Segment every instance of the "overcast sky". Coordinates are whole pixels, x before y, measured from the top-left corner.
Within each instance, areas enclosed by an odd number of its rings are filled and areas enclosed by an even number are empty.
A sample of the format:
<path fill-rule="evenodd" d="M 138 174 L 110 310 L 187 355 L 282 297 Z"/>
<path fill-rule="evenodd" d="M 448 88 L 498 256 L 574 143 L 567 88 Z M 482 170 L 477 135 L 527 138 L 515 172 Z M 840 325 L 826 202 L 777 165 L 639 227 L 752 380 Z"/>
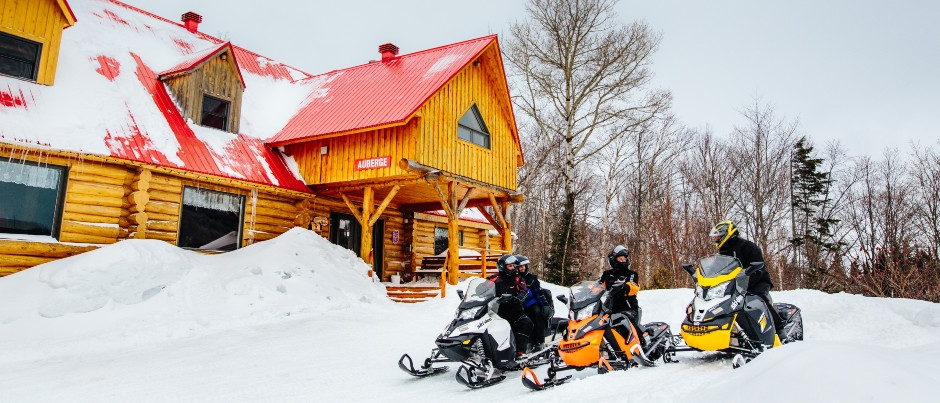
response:
<path fill-rule="evenodd" d="M 665 0 L 622 0 L 616 9 L 623 21 L 644 20 L 663 37 L 659 51 L 654 56 L 655 86 L 673 91 L 675 112 L 688 127 L 709 128 L 722 137 L 744 122 L 739 112 L 757 99 L 774 106 L 778 117 L 799 120 L 802 132 L 812 138 L 818 147 L 837 139 L 852 154 L 878 157 L 890 146 L 906 153 L 910 140 L 936 146 L 940 133 L 940 2 L 933 0 L 812 0 L 764 1 L 741 0 L 683 1 Z M 525 18 L 523 0 L 489 0 L 461 1 L 439 0 L 251 0 L 124 0 L 130 4 L 175 21 L 187 10 L 203 15 L 200 30 L 313 74 L 361 64 L 379 58 L 377 46 L 388 41 L 398 45 L 403 54 L 495 33 L 508 36 L 508 23 Z"/>

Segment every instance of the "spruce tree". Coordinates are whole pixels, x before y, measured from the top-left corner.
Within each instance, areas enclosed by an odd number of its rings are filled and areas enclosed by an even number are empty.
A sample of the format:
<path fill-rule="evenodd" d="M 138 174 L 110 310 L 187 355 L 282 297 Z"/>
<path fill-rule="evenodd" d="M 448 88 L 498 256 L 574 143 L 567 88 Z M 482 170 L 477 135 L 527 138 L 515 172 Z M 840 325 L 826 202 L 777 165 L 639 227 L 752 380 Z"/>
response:
<path fill-rule="evenodd" d="M 579 236 L 574 217 L 574 198 L 569 196 L 553 230 L 551 248 L 546 259 L 546 270 L 545 281 L 564 286 L 570 286 L 581 280 L 577 270 L 577 248 Z"/>
<path fill-rule="evenodd" d="M 791 162 L 792 170 L 791 186 L 792 192 L 793 235 L 790 241 L 794 248 L 795 259 L 804 258 L 805 262 L 797 260 L 796 264 L 806 274 L 807 284 L 802 285 L 819 289 L 823 288 L 829 270 L 823 266 L 823 252 L 833 250 L 839 246 L 832 242 L 832 227 L 839 220 L 827 218 L 821 214 L 829 204 L 828 193 L 832 181 L 828 172 L 821 172 L 821 165 L 825 159 L 815 157 L 812 146 L 808 144 L 804 136 L 794 146 Z"/>

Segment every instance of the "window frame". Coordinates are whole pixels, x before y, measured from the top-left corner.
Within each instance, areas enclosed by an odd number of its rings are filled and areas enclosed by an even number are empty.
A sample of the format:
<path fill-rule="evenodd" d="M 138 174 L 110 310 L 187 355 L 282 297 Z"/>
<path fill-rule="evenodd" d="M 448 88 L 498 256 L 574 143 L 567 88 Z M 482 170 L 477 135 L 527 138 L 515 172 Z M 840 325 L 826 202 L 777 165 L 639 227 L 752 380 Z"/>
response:
<path fill-rule="evenodd" d="M 14 236 L 18 235 L 29 236 L 48 236 L 58 240 L 61 235 L 61 229 L 64 212 L 64 207 L 67 190 L 68 181 L 69 167 L 60 165 L 50 164 L 44 164 L 31 161 L 18 161 L 15 163 L 38 168 L 53 169 L 59 171 L 58 183 L 56 189 L 56 199 L 50 229 L 50 233 L 41 235 L 6 232 L 0 230 L 0 234 L 8 236 Z M 1 162 L 12 163 L 11 161 L 3 161 Z"/>
<path fill-rule="evenodd" d="M 179 222 L 179 226 L 177 232 L 177 246 L 190 250 L 209 251 L 218 251 L 225 252 L 240 249 L 242 246 L 242 240 L 244 236 L 245 227 L 244 223 L 245 219 L 246 201 L 246 196 L 242 194 L 193 186 L 184 185 L 181 194 Z M 187 246 L 182 244 L 184 226 L 186 210 L 186 194 L 187 190 L 193 191 L 214 193 L 237 197 L 239 201 L 235 248 L 230 250 L 224 249 L 219 249 L 203 248 L 199 246 Z"/>
<path fill-rule="evenodd" d="M 201 126 L 212 128 L 228 132 L 230 125 L 232 102 L 228 100 L 213 96 L 203 92 L 203 97 L 201 106 L 200 125 Z M 217 101 L 225 105 L 225 112 L 224 117 L 206 110 L 206 98 Z M 204 124 L 207 115 L 215 117 L 221 117 L 223 122 L 223 127 L 221 128 Z"/>
<path fill-rule="evenodd" d="M 439 230 L 447 235 L 442 238 L 446 240 L 445 245 L 449 245 L 449 228 L 435 225 L 434 228 L 434 243 L 435 251 L 434 255 L 437 255 L 448 249 L 444 247 L 443 251 L 438 252 L 437 249 L 438 241 L 437 243 L 438 233 Z M 458 229 L 458 246 L 464 246 L 464 232 L 462 229 Z"/>
<path fill-rule="evenodd" d="M 32 61 L 32 77 L 27 77 L 2 73 L 0 75 L 18 78 L 34 82 L 37 82 L 43 53 L 43 43 L 35 41 L 3 31 L 0 31 L 0 38 L 6 37 L 14 41 L 20 41 L 30 45 L 35 45 L 37 49 L 35 56 L 35 60 Z M 30 63 L 29 61 L 20 59 L 5 55 L 0 55 L 2 57 L 23 63 Z"/>
<path fill-rule="evenodd" d="M 474 103 L 457 121 L 457 137 L 458 139 L 483 148 L 490 150 L 492 149 L 492 136 L 488 129 L 476 104 Z M 482 129 L 482 131 L 463 124 L 460 122 L 469 114 Z M 466 138 L 461 135 L 461 129 L 468 131 L 470 134 L 470 138 Z M 477 137 L 484 139 L 483 144 L 476 141 Z"/>

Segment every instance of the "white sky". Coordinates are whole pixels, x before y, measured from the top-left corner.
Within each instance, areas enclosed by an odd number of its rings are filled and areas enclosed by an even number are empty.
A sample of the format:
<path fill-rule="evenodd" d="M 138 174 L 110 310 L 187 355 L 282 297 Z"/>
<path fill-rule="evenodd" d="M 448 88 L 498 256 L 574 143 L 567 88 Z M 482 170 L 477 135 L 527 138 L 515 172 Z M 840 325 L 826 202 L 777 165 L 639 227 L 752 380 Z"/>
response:
<path fill-rule="evenodd" d="M 673 91 L 675 113 L 690 127 L 708 127 L 722 136 L 743 123 L 738 112 L 758 98 L 774 105 L 778 116 L 799 119 L 803 131 L 820 145 L 838 139 L 851 154 L 880 156 L 886 147 L 897 147 L 906 152 L 909 140 L 935 145 L 940 134 L 940 4 L 929 0 L 859 1 L 848 0 L 764 2 L 725 0 L 707 2 L 622 0 L 617 9 L 623 21 L 642 19 L 664 35 L 659 52 L 654 57 L 655 85 Z M 508 34 L 508 23 L 524 17 L 523 0 L 432 1 L 422 0 L 263 1 L 203 0 L 125 0 L 130 4 L 175 21 L 184 12 L 193 10 L 204 17 L 200 30 L 314 74 L 356 65 L 378 58 L 377 45 L 390 41 L 407 53 L 489 34 Z"/>

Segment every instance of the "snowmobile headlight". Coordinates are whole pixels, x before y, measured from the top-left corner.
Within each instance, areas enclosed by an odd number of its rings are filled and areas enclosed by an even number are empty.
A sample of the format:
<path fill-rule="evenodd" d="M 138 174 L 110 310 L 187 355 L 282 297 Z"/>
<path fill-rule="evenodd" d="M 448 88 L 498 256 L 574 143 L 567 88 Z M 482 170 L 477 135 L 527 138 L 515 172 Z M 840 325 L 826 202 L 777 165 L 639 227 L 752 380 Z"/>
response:
<path fill-rule="evenodd" d="M 721 297 L 725 295 L 728 288 L 732 281 L 727 281 L 722 283 L 715 286 L 709 288 L 705 295 L 704 299 L 709 300 Z"/>
<path fill-rule="evenodd" d="M 474 307 L 463 310 L 458 314 L 458 320 L 469 320 L 476 319 L 483 309 L 485 307 L 481 305 L 481 306 Z"/>
<path fill-rule="evenodd" d="M 597 306 L 598 302 L 595 302 L 583 308 L 576 313 L 574 319 L 576 321 L 581 321 L 588 318 L 593 315 Z"/>

